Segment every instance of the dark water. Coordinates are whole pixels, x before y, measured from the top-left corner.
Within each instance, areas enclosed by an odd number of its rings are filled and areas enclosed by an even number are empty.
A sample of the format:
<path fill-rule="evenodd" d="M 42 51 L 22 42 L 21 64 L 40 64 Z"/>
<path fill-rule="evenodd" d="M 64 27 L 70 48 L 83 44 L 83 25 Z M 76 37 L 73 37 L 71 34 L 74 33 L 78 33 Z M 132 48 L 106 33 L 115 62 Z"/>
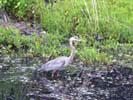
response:
<path fill-rule="evenodd" d="M 20 58 L 16 56 L 12 55 L 8 56 L 10 55 L 0 55 L 0 100 L 28 100 L 27 95 L 26 97 L 28 90 L 28 89 L 30 86 L 30 76 L 32 75 L 32 71 L 37 67 L 37 64 L 39 64 L 39 59 L 37 58 L 32 59 L 30 58 Z"/>

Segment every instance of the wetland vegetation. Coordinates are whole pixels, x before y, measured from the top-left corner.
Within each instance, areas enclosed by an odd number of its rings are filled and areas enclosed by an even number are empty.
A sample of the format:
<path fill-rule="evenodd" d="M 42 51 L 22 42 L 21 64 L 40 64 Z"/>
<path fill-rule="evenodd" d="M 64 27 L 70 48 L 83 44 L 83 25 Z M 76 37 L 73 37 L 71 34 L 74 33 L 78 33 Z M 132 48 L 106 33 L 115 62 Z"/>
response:
<path fill-rule="evenodd" d="M 89 100 L 96 99 L 100 100 L 100 95 L 102 95 L 102 100 L 132 100 L 133 86 L 133 70 L 132 72 L 133 64 L 133 4 L 132 0 L 64 0 L 49 0 L 38 0 L 0 0 L 0 100 L 32 100 L 44 100 L 44 98 L 47 100 L 61 100 L 64 98 L 70 100 L 78 100 L 77 97 L 81 100 Z M 37 74 L 33 75 L 32 74 L 36 68 L 47 61 L 57 57 L 65 55 L 68 56 L 70 52 L 69 50 L 68 41 L 70 37 L 76 35 L 78 36 L 86 42 L 75 44 L 77 50 L 73 65 L 77 67 L 68 69 L 68 73 L 65 71 L 61 72 L 62 76 L 57 79 L 56 82 L 50 78 L 49 80 L 49 74 L 44 73 L 44 75 Z M 53 98 L 55 94 L 59 96 L 57 97 Z M 83 91 L 76 92 L 75 90 L 81 90 Z M 103 85 L 107 88 L 103 90 Z M 61 92 L 64 88 L 65 90 L 63 93 Z M 37 79 L 39 83 L 35 83 Z M 125 92 L 121 92 L 124 88 Z M 129 92 L 126 97 L 127 90 Z M 15 87 L 17 83 L 18 87 Z M 53 90 L 50 90 L 52 86 Z M 68 81 L 68 86 L 66 85 Z"/>

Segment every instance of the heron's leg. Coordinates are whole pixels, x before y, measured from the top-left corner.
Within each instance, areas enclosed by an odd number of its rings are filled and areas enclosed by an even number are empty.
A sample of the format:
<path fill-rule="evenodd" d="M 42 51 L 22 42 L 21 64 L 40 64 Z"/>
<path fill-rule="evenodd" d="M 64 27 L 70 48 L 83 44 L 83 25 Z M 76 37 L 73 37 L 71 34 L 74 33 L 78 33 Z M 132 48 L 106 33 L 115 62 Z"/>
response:
<path fill-rule="evenodd" d="M 60 75 L 59 71 L 60 72 L 58 69 L 57 71 L 56 74 L 57 72 L 57 77 L 61 76 Z"/>
<path fill-rule="evenodd" d="M 54 77 L 57 70 L 54 70 L 52 73 L 52 79 Z"/>
<path fill-rule="evenodd" d="M 56 70 L 52 72 L 52 78 L 56 78 L 59 77 L 59 70 Z"/>

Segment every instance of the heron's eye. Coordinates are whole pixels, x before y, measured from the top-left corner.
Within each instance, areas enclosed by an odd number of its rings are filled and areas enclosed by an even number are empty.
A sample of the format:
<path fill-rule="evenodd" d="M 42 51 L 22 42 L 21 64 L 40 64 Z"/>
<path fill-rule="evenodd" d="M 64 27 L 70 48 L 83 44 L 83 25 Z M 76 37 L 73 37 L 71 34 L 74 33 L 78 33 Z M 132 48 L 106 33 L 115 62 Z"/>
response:
<path fill-rule="evenodd" d="M 76 39 L 79 39 L 78 36 L 73 37 Z"/>

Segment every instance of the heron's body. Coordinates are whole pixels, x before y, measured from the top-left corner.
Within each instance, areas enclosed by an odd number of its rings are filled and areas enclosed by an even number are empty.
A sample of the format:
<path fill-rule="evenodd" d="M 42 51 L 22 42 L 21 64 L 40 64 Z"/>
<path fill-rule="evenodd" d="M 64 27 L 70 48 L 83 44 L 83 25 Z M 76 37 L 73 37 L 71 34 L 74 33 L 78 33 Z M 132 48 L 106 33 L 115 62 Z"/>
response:
<path fill-rule="evenodd" d="M 75 37 L 71 37 L 69 41 L 70 43 L 71 53 L 69 57 L 65 56 L 59 57 L 50 61 L 49 61 L 41 66 L 41 67 L 37 70 L 41 72 L 46 71 L 50 71 L 54 70 L 52 71 L 61 70 L 63 69 L 71 63 L 72 63 L 75 53 L 75 49 L 73 45 L 73 41 L 80 41 L 80 40 L 76 35 Z"/>
<path fill-rule="evenodd" d="M 66 67 L 68 64 L 67 64 L 67 61 L 70 58 L 63 56 L 62 57 L 58 57 L 58 58 L 52 60 L 47 62 L 48 62 L 42 65 L 41 68 L 39 70 L 43 72 L 43 71 L 60 70 L 64 69 L 64 67 Z M 63 66 L 64 66 L 64 67 Z"/>

